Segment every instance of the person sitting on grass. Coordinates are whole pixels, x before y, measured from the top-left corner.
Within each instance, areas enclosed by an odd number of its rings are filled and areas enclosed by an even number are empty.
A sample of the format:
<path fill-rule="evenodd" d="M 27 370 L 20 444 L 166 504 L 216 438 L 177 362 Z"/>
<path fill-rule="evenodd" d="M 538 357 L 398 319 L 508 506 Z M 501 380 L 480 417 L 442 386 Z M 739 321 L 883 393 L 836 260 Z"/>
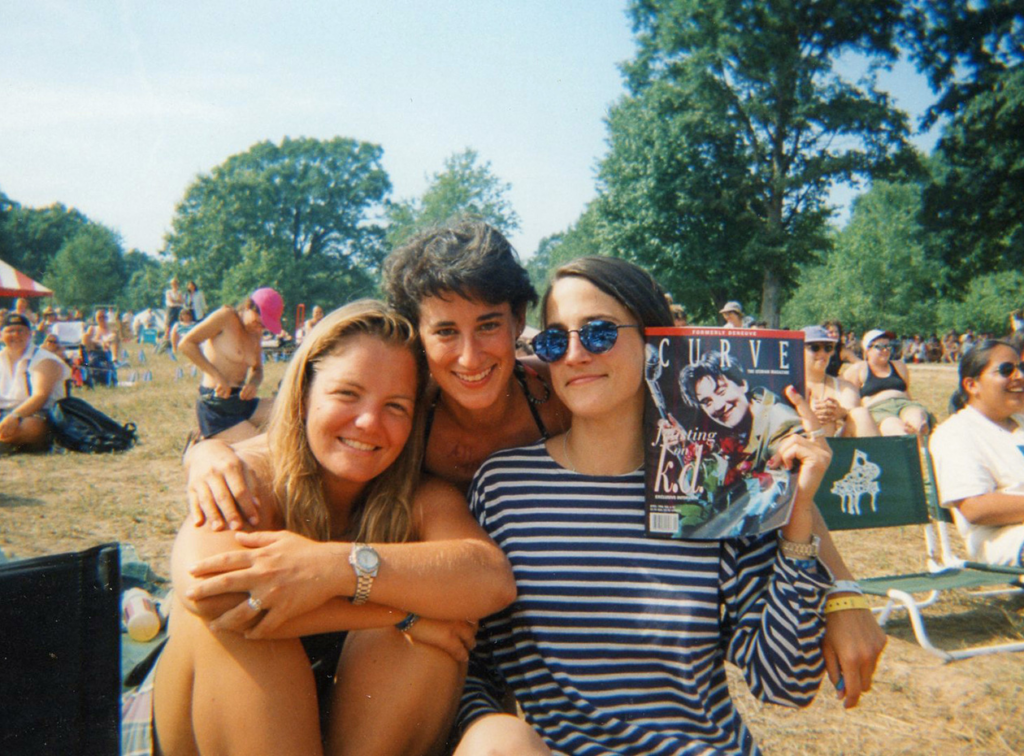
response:
<path fill-rule="evenodd" d="M 4 348 L 0 353 L 0 454 L 22 451 L 39 451 L 49 448 L 51 432 L 48 410 L 62 394 L 64 383 L 71 375 L 71 370 L 66 363 L 52 352 L 32 345 L 31 324 L 27 317 L 11 311 L 3 320 L 0 332 Z"/>
<path fill-rule="evenodd" d="M 253 439 L 239 449 L 252 470 L 262 532 L 238 534 L 194 526 L 191 517 L 180 528 L 172 554 L 173 597 L 167 644 L 145 681 L 122 699 L 122 752 L 176 754 L 336 754 L 411 755 L 437 751 L 454 716 L 477 620 L 508 605 L 515 590 L 507 560 L 470 516 L 458 490 L 436 479 L 420 478 L 426 370 L 412 324 L 379 303 L 365 299 L 335 311 L 307 338 L 287 368 L 266 436 Z M 281 559 L 291 557 L 292 590 L 281 591 Z M 239 574 L 255 581 L 240 589 Z M 243 544 L 264 546 L 258 552 L 242 548 Z"/>
<path fill-rule="evenodd" d="M 83 344 L 86 366 L 90 372 L 93 381 L 109 386 L 117 386 L 117 374 L 116 363 L 120 350 L 120 340 L 119 325 L 115 322 L 113 326 L 108 323 L 108 312 L 101 307 L 94 312 L 94 324 L 88 327 L 83 335 Z"/>
<path fill-rule="evenodd" d="M 956 413 L 939 425 L 930 440 L 941 504 L 951 509 L 956 526 L 964 539 L 971 558 L 997 565 L 1024 566 L 1024 407 L 1024 365 L 1016 348 L 1006 340 L 979 341 L 962 356 L 959 367 L 959 383 L 950 403 Z"/>
<path fill-rule="evenodd" d="M 865 356 L 864 360 L 850 368 L 843 376 L 859 390 L 863 402 L 877 425 L 881 434 L 886 436 L 903 435 L 927 435 L 934 420 L 924 405 L 914 400 L 910 393 L 910 377 L 908 368 L 901 360 L 891 360 L 894 333 L 881 329 L 867 331 L 862 340 Z"/>
<path fill-rule="evenodd" d="M 201 436 L 205 439 L 218 438 L 230 443 L 255 436 L 269 415 L 272 400 L 259 400 L 257 394 L 263 375 L 262 335 L 264 328 L 276 334 L 281 332 L 282 298 L 273 288 L 259 288 L 236 308 L 225 305 L 210 315 L 178 341 L 178 350 L 203 372 L 196 409 Z"/>
<path fill-rule="evenodd" d="M 191 309 L 185 307 L 179 316 L 178 322 L 172 327 L 170 335 L 170 344 L 173 352 L 177 353 L 181 339 L 195 327 L 196 323 Z"/>
<path fill-rule="evenodd" d="M 826 374 L 838 347 L 838 338 L 824 327 L 813 325 L 804 328 L 804 355 L 806 398 L 828 437 L 862 437 L 879 435 L 879 431 L 868 410 L 862 406 L 860 395 L 855 387 L 848 381 Z"/>

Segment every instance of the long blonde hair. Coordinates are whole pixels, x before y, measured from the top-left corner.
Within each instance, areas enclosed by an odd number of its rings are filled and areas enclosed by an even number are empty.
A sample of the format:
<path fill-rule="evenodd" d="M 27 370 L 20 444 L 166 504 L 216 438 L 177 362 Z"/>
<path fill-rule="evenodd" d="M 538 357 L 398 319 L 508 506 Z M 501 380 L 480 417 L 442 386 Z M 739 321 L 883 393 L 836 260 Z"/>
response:
<path fill-rule="evenodd" d="M 415 409 L 410 437 L 395 462 L 368 484 L 361 499 L 354 509 L 348 530 L 357 540 L 367 542 L 403 542 L 413 538 L 412 498 L 418 482 L 424 447 L 423 430 L 425 411 L 422 395 L 428 373 L 415 329 L 407 319 L 379 301 L 364 299 L 349 304 L 325 316 L 305 338 L 290 362 L 275 401 L 268 431 L 274 489 L 287 529 L 318 540 L 329 540 L 331 532 L 330 512 L 321 483 L 319 466 L 310 448 L 306 433 L 305 410 L 308 393 L 320 362 L 328 356 L 344 352 L 345 341 L 355 335 L 371 335 L 388 345 L 408 349 L 416 361 L 417 379 Z"/>

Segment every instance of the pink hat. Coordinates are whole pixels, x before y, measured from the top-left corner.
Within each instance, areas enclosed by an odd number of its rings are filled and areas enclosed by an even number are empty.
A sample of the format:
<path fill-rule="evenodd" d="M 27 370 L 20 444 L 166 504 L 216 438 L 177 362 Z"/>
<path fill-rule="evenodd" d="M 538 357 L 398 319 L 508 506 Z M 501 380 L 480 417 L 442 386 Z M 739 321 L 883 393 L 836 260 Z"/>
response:
<path fill-rule="evenodd" d="M 283 300 L 277 291 L 269 287 L 262 287 L 252 293 L 251 300 L 258 306 L 262 326 L 277 335 L 282 332 L 281 318 L 283 311 Z"/>

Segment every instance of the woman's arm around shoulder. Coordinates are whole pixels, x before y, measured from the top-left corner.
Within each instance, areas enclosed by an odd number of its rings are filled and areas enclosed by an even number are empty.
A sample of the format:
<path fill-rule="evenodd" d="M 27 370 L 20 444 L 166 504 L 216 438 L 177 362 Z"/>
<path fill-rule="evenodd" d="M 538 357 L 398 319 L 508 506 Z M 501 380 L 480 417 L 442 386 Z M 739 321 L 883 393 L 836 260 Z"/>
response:
<path fill-rule="evenodd" d="M 516 593 L 514 580 L 508 560 L 471 515 L 462 493 L 451 484 L 433 476 L 424 476 L 416 491 L 413 511 L 415 532 L 420 542 L 397 544 L 381 544 L 378 548 L 382 561 L 379 592 L 373 599 L 394 606 L 400 606 L 421 615 L 442 619 L 478 619 L 503 609 L 514 600 Z"/>
<path fill-rule="evenodd" d="M 190 513 L 179 530 L 172 553 L 172 580 L 176 594 L 187 610 L 207 620 L 214 620 L 249 598 L 247 593 L 226 593 L 206 598 L 192 598 L 192 592 L 202 579 L 192 573 L 192 567 L 199 560 L 232 551 L 242 551 L 245 547 L 239 543 L 232 532 L 215 530 L 209 527 L 195 527 L 194 514 Z M 251 478 L 255 488 L 261 495 L 258 501 L 271 503 L 275 501 L 269 488 L 263 481 L 270 479 L 266 475 L 268 466 L 266 455 L 255 451 L 242 454 L 242 459 L 255 473 Z M 261 504 L 261 517 L 262 529 L 273 529 L 281 526 L 275 506 L 269 511 L 266 504 Z"/>

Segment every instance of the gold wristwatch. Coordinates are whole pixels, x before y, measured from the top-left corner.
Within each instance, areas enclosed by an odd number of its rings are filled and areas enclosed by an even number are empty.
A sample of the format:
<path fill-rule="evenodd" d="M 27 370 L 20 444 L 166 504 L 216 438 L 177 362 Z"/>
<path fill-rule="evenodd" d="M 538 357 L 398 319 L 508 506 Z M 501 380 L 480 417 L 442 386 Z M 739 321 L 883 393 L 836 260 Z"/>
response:
<path fill-rule="evenodd" d="M 361 605 L 367 602 L 374 579 L 378 574 L 380 563 L 380 558 L 377 552 L 370 546 L 360 543 L 353 543 L 351 552 L 349 556 L 349 562 L 352 566 L 356 575 L 356 590 L 350 602 L 355 605 Z"/>

